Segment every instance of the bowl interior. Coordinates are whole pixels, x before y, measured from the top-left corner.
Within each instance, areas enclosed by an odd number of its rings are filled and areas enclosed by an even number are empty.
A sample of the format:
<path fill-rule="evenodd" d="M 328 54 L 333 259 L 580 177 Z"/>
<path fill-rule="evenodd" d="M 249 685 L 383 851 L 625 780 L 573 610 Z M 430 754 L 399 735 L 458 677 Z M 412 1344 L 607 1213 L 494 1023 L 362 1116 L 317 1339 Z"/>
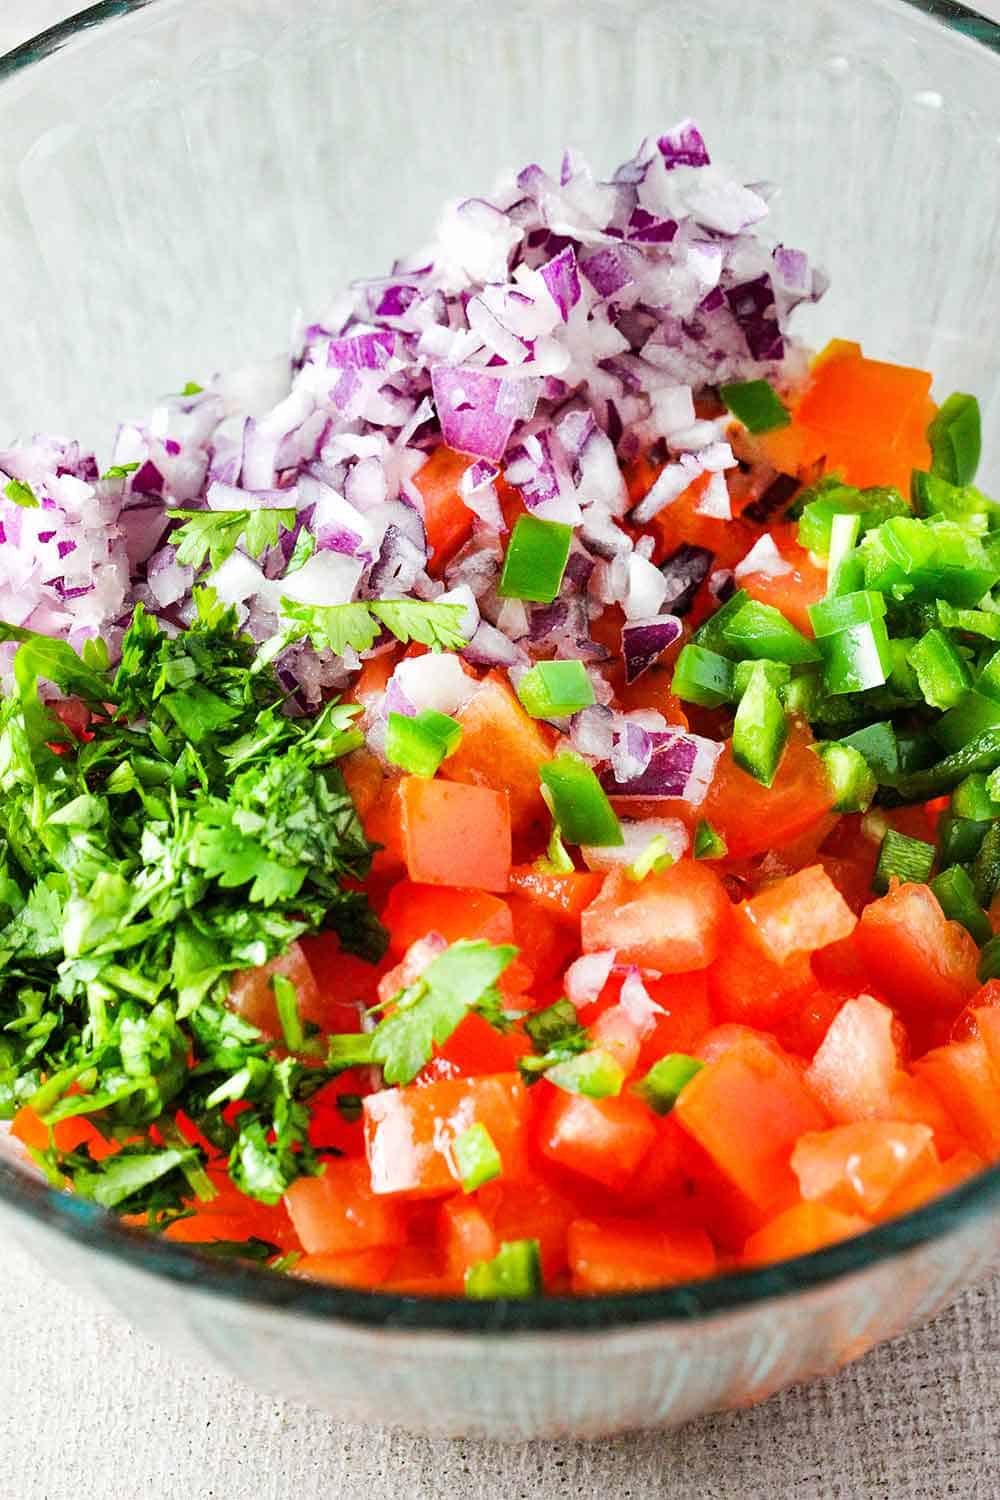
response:
<path fill-rule="evenodd" d="M 827 266 L 833 289 L 817 309 L 804 310 L 799 332 L 816 345 L 832 335 L 861 340 L 870 354 L 932 368 L 939 397 L 956 387 L 980 394 L 989 432 L 1000 414 L 1000 367 L 994 333 L 1000 318 L 1000 30 L 983 21 L 949 30 L 928 12 L 961 8 L 890 0 L 822 0 L 777 8 L 771 0 L 616 0 L 509 0 L 499 8 L 468 0 L 426 0 L 421 6 L 354 0 L 111 0 L 45 42 L 0 61 L 0 304 L 6 356 L 0 363 L 0 443 L 41 428 L 80 437 L 106 458 L 117 418 L 140 416 L 162 392 L 285 348 L 294 317 L 321 315 L 328 298 L 351 277 L 388 271 L 396 254 L 421 244 L 443 199 L 488 189 L 502 169 L 536 160 L 555 169 L 566 144 L 582 150 L 599 175 L 630 155 L 642 137 L 689 114 L 699 121 L 715 157 L 737 163 L 747 182 L 774 182 L 773 232 Z M 821 1281 L 929 1238 L 997 1200 L 1000 1174 L 994 1170 L 941 1205 L 785 1268 L 728 1277 L 701 1289 L 630 1299 L 598 1299 L 583 1322 L 694 1314 Z M 134 1258 L 137 1242 L 86 1205 L 67 1206 L 34 1184 L 19 1189 L 0 1163 L 0 1187 L 35 1215 Z M 368 1318 L 366 1299 L 295 1284 L 275 1299 Z M 267 1277 L 216 1266 L 215 1284 L 240 1296 Z M 169 1245 L 156 1245 L 150 1261 L 179 1278 L 191 1259 Z M 541 1314 L 542 1326 L 580 1325 L 580 1307 Z M 540 1326 L 521 1308 L 496 1314 L 504 1326 Z M 982 482 L 1000 477 L 996 444 Z"/>

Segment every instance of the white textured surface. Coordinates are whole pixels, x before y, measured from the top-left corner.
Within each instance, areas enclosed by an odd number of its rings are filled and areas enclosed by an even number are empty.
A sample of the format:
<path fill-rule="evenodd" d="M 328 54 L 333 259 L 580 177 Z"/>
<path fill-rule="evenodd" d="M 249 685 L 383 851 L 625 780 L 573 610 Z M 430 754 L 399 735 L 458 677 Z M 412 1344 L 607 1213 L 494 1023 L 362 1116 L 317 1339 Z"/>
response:
<path fill-rule="evenodd" d="M 308 1411 L 260 1398 L 217 1376 L 182 1368 L 115 1320 L 99 1315 L 38 1274 L 20 1252 L 6 1253 L 0 1286 L 0 1347 L 5 1387 L 0 1409 L 0 1500 L 58 1500 L 82 1494 L 95 1500 L 223 1500 L 438 1500 L 557 1500 L 584 1495 L 630 1500 L 673 1495 L 702 1500 L 899 1500 L 997 1500 L 1000 1495 L 1000 1285 L 972 1293 L 930 1327 L 875 1353 L 837 1378 L 783 1395 L 755 1410 L 701 1420 L 675 1434 L 642 1436 L 593 1445 L 553 1443 L 516 1449 L 423 1440 L 339 1426 Z M 0 52 L 68 13 L 66 0 L 0 0 Z M 979 9 L 1000 19 L 1000 0 L 983 1 Z"/>

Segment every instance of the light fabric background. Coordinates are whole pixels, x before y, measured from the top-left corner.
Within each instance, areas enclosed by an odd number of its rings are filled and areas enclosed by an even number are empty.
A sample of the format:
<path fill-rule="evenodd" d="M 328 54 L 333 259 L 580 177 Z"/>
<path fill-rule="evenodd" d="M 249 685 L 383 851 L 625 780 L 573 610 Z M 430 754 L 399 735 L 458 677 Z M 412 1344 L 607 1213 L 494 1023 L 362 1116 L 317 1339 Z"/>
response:
<path fill-rule="evenodd" d="M 1000 1500 L 1000 1283 L 971 1293 L 932 1325 L 871 1355 L 838 1377 L 787 1393 L 753 1410 L 704 1419 L 672 1434 L 647 1434 L 599 1444 L 552 1443 L 515 1448 L 433 1441 L 339 1425 L 318 1414 L 263 1398 L 207 1371 L 184 1369 L 127 1328 L 39 1276 L 27 1257 L 7 1249 L 0 1278 L 0 1500 L 140 1500 L 447 1500 L 565 1500 L 578 1496 L 638 1500 L 661 1496 L 719 1500 Z M 0 0 L 0 53 L 71 12 L 66 0 Z M 982 0 L 979 9 L 1000 20 L 1000 0 Z"/>

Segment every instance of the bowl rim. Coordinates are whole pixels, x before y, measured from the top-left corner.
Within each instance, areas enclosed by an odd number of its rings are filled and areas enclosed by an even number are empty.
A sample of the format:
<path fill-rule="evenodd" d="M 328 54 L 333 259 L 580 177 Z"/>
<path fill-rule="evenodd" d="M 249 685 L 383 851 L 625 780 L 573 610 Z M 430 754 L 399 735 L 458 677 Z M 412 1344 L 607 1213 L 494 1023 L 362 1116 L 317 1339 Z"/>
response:
<path fill-rule="evenodd" d="M 457 1297 L 423 1297 L 342 1287 L 273 1272 L 250 1263 L 219 1260 L 190 1247 L 126 1225 L 101 1207 L 58 1190 L 0 1155 L 0 1206 L 112 1259 L 202 1294 L 247 1302 L 265 1310 L 384 1330 L 478 1334 L 599 1333 L 621 1328 L 696 1321 L 824 1287 L 929 1244 L 974 1221 L 1000 1211 L 1000 1166 L 992 1166 L 932 1202 L 861 1234 L 810 1253 L 756 1268 L 725 1272 L 711 1279 L 637 1292 L 586 1297 L 550 1296 L 528 1301 L 472 1301 Z M 159 4 L 163 0 L 100 0 L 0 56 L 0 84 L 57 52 L 84 33 Z M 1000 54 L 1000 25 L 955 0 L 901 0 L 905 5 Z"/>

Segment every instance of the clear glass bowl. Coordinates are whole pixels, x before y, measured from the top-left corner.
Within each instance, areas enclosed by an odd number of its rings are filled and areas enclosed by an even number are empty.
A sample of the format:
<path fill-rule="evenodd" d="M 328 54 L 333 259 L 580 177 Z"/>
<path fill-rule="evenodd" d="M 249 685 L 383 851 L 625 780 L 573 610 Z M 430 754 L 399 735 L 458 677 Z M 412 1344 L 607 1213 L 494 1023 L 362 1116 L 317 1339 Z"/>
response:
<path fill-rule="evenodd" d="M 0 61 L 0 327 L 0 442 L 37 428 L 73 433 L 107 453 L 114 423 L 196 376 L 284 348 L 295 310 L 317 311 L 346 278 L 375 271 L 427 234 L 442 199 L 487 187 L 504 165 L 555 161 L 570 142 L 602 169 L 628 156 L 643 134 L 693 114 L 716 154 L 783 186 L 774 228 L 827 264 L 834 289 L 800 331 L 815 343 L 834 333 L 863 341 L 869 353 L 933 369 L 939 393 L 958 387 L 980 394 L 991 439 L 1000 430 L 1000 256 L 1000 28 L 945 0 L 696 0 L 502 0 L 397 0 L 107 0 Z M 523 1438 L 559 1434 L 594 1435 L 683 1420 L 706 1410 L 758 1400 L 784 1385 L 827 1371 L 924 1319 L 1000 1260 L 1000 1170 L 995 1169 L 925 1209 L 829 1249 L 773 1267 L 638 1295 L 487 1305 L 342 1291 L 216 1262 L 126 1230 L 94 1206 L 55 1193 L 0 1161 L 2 1226 L 46 1266 L 196 1360 L 211 1356 L 237 1376 L 345 1417 L 438 1433 Z M 990 441 L 986 484 L 1000 477 L 1000 441 Z"/>

